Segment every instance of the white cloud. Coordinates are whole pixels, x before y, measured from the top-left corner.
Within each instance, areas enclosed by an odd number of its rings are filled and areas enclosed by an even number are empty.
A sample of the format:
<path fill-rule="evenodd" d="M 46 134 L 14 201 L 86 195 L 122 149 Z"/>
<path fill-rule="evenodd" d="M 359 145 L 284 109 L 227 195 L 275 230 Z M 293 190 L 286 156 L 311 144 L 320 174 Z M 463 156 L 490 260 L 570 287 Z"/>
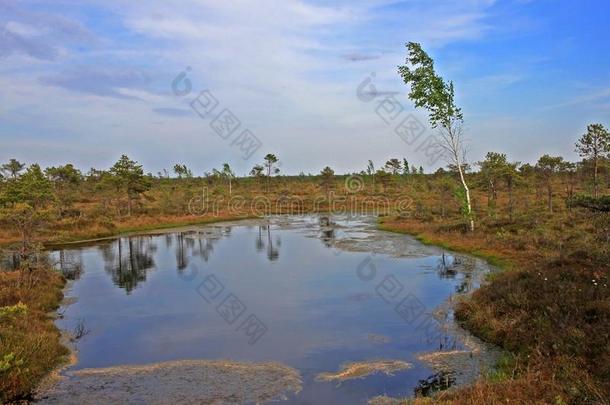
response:
<path fill-rule="evenodd" d="M 114 146 L 116 154 L 137 150 L 142 161 L 153 171 L 169 166 L 172 162 L 193 160 L 193 167 L 208 169 L 220 161 L 237 161 L 236 166 L 242 172 L 254 162 L 243 162 L 227 143 L 214 136 L 205 120 L 187 117 L 171 109 L 189 109 L 184 100 L 168 96 L 171 80 L 188 65 L 195 92 L 209 87 L 225 107 L 229 108 L 263 141 L 265 150 L 276 152 L 285 163 L 284 170 L 295 173 L 329 164 L 340 170 L 356 170 L 369 159 L 379 162 L 394 154 L 407 157 L 418 166 L 423 161 L 382 122 L 370 105 L 365 105 L 356 98 L 356 86 L 372 71 L 376 72 L 380 91 L 404 93 L 405 89 L 396 74 L 396 66 L 404 61 L 402 43 L 414 39 L 437 48 L 455 41 L 480 38 L 491 28 L 485 22 L 485 11 L 491 2 L 435 3 L 420 0 L 404 3 L 405 12 L 387 11 L 396 5 L 389 1 L 345 1 L 326 4 L 294 0 L 241 0 L 226 2 L 203 0 L 186 0 L 178 4 L 159 0 L 140 2 L 110 0 L 88 2 L 92 5 L 110 10 L 121 20 L 113 22 L 128 29 L 129 35 L 116 36 L 113 32 L 95 32 L 103 37 L 100 46 L 67 55 L 51 68 L 18 75 L 29 92 L 37 95 L 30 99 L 11 93 L 1 96 L 4 105 L 19 106 L 35 104 L 29 111 L 36 119 L 24 123 L 12 114 L 10 119 L 21 127 L 36 129 L 35 121 L 42 126 L 41 132 L 69 134 L 78 143 L 99 147 L 98 137 L 104 137 L 104 151 Z M 371 55 L 377 58 L 363 58 L 357 63 L 346 61 L 344 55 Z M 25 27 L 11 26 L 25 36 Z M 37 81 L 42 76 L 44 82 L 55 87 L 43 86 Z M 5 79 L 12 82 L 17 77 L 13 75 Z M 132 44 L 123 38 L 136 38 Z M 370 50 L 370 43 L 376 44 L 377 49 Z"/>
<path fill-rule="evenodd" d="M 590 104 L 598 101 L 602 101 L 610 98 L 610 87 L 608 88 L 604 88 L 600 90 L 591 90 L 589 93 L 576 96 L 559 103 L 546 106 L 541 110 L 550 110 L 559 108 L 570 107 L 586 104 Z"/>

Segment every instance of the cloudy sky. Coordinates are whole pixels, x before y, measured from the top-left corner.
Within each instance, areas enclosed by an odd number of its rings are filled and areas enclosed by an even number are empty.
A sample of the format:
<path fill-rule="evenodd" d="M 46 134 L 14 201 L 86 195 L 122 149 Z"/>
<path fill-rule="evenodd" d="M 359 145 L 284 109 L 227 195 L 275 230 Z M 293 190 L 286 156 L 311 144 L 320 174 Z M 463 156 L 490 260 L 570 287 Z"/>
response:
<path fill-rule="evenodd" d="M 431 169 L 441 162 L 430 165 L 417 144 L 406 144 L 395 132 L 396 122 L 411 113 L 425 124 L 426 113 L 415 112 L 395 68 L 405 60 L 405 42 L 420 42 L 435 59 L 438 72 L 455 83 L 459 103 L 464 110 L 471 161 L 479 160 L 488 150 L 503 151 L 513 160 L 532 161 L 544 153 L 561 154 L 574 160 L 573 143 L 590 121 L 610 125 L 610 1 L 511 0 L 408 1 L 360 0 L 250 0 L 218 1 L 202 0 L 166 1 L 74 0 L 30 1 L 0 0 L 0 162 L 13 157 L 47 166 L 71 162 L 84 169 L 109 167 L 121 154 L 128 154 L 154 173 L 178 162 L 191 166 L 198 175 L 227 161 L 243 175 L 269 151 L 279 156 L 283 173 L 316 172 L 328 164 L 338 172 L 361 171 L 369 158 L 379 165 L 394 156 Z M 239 121 L 239 127 L 222 139 L 210 125 L 225 108 Z M 245 129 L 262 143 L 247 160 L 235 141 Z M 213 97 L 216 108 L 200 117 L 189 104 L 205 90 Z M 387 99 L 397 100 L 404 110 L 393 122 L 378 107 Z M 377 97 L 368 97 L 373 85 Z M 183 72 L 185 80 L 174 81 Z M 435 133 L 427 128 L 424 137 Z"/>

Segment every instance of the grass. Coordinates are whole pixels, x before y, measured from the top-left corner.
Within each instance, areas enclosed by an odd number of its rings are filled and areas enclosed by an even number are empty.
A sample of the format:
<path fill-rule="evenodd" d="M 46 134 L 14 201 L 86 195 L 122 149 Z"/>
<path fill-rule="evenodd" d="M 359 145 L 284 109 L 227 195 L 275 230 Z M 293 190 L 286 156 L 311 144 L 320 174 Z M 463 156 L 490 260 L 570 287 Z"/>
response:
<path fill-rule="evenodd" d="M 511 227 L 528 230 L 509 233 L 499 230 L 494 221 L 482 222 L 473 234 L 446 230 L 446 226 L 412 219 L 384 218 L 380 226 L 384 230 L 414 234 L 420 241 L 479 256 L 504 270 L 493 275 L 489 282 L 457 304 L 456 317 L 461 324 L 476 335 L 509 351 L 511 359 L 503 359 L 498 369 L 471 386 L 438 394 L 434 398 L 434 403 L 554 403 L 559 404 L 610 403 L 610 309 L 608 245 L 603 243 L 608 231 L 609 217 L 592 218 L 590 213 L 582 211 L 550 217 L 543 223 L 533 228 L 524 222 Z M 416 399 L 414 403 L 430 403 L 430 399 Z M 598 226 L 591 230 L 592 222 Z"/>
<path fill-rule="evenodd" d="M 320 381 L 346 381 L 346 380 L 363 378 L 373 374 L 382 373 L 388 375 L 393 375 L 395 372 L 407 369 L 412 368 L 412 364 L 403 361 L 395 360 L 376 360 L 378 361 L 360 362 L 351 363 L 343 365 L 341 370 L 337 372 L 324 372 L 317 375 L 316 379 Z"/>
<path fill-rule="evenodd" d="M 65 235 L 61 234 L 44 240 L 46 246 L 53 247 L 70 244 L 90 242 L 95 241 L 151 231 L 175 228 L 194 225 L 203 225 L 226 221 L 256 218 L 254 215 L 240 214 L 236 215 L 224 214 L 218 214 L 220 215 L 200 216 L 187 215 L 183 216 L 163 216 L 152 218 L 147 216 L 143 217 L 135 217 L 121 222 L 117 222 L 111 231 L 97 232 L 85 229 L 70 235 Z"/>
<path fill-rule="evenodd" d="M 454 235 L 450 238 L 432 231 L 433 228 L 423 223 L 411 222 L 403 220 L 388 218 L 381 218 L 379 225 L 379 229 L 397 233 L 409 234 L 423 244 L 437 246 L 447 250 L 463 253 L 478 257 L 485 260 L 490 264 L 502 270 L 511 269 L 514 265 L 514 257 L 505 255 L 501 252 L 482 248 L 478 245 L 467 239 L 464 234 L 460 234 Z"/>
<path fill-rule="evenodd" d="M 507 219 L 507 199 L 502 192 L 494 209 L 486 208 L 486 192 L 474 188 L 473 193 L 477 227 L 474 233 L 466 232 L 459 213 L 459 202 L 447 196 L 441 215 L 438 187 L 434 176 L 418 176 L 383 190 L 367 184 L 357 198 L 385 197 L 394 202 L 406 195 L 414 202 L 408 215 L 387 214 L 380 218 L 380 229 L 414 235 L 421 242 L 481 257 L 504 271 L 494 273 L 486 284 L 457 305 L 456 315 L 461 323 L 479 337 L 507 349 L 512 356 L 495 371 L 471 386 L 437 394 L 433 399 L 418 399 L 414 402 L 471 403 L 610 403 L 610 305 L 609 279 L 610 267 L 610 214 L 594 214 L 588 209 L 570 209 L 560 203 L 560 192 L 555 193 L 555 212 L 548 211 L 533 182 L 516 190 L 513 219 Z M 16 272 L 0 273 L 0 337 L 0 391 L 5 398 L 26 397 L 43 375 L 60 362 L 66 351 L 59 343 L 59 334 L 48 314 L 61 300 L 62 278 L 51 271 L 39 274 L 39 283 L 27 289 L 18 283 Z M 247 210 L 227 211 L 201 216 L 188 215 L 187 207 L 190 199 L 201 185 L 194 179 L 189 182 L 166 182 L 149 191 L 132 217 L 120 216 L 121 199 L 105 203 L 91 191 L 75 204 L 80 216 L 60 219 L 39 232 L 36 240 L 47 244 L 67 242 L 242 218 L 253 217 Z M 314 179 L 275 179 L 272 192 L 264 193 L 274 205 L 285 196 L 298 196 L 304 200 L 303 212 L 329 210 L 329 203 L 316 207 L 312 202 L 322 194 Z M 234 185 L 234 192 L 245 196 L 248 201 L 262 194 L 262 185 L 245 181 Z M 18 234 L 3 228 L 0 232 L 0 244 L 18 241 Z M 210 186 L 210 194 L 229 199 L 223 185 Z M 344 180 L 338 178 L 335 189 L 340 190 Z M 559 181 L 554 187 L 560 191 L 563 186 Z M 171 185 L 171 193 L 162 192 Z"/>
<path fill-rule="evenodd" d="M 18 271 L 10 272 L 0 272 L 0 402 L 4 402 L 28 399 L 42 378 L 61 363 L 69 351 L 60 342 L 60 332 L 54 324 L 52 312 L 58 307 L 63 297 L 62 292 L 64 280 L 57 272 L 46 269 L 36 271 L 26 285 L 23 275 Z"/>

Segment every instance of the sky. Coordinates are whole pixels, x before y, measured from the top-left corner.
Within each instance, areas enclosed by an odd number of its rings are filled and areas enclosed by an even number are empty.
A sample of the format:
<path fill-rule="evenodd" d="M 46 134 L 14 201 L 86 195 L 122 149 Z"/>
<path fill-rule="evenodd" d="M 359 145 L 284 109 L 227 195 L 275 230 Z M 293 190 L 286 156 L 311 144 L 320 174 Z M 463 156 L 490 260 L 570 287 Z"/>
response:
<path fill-rule="evenodd" d="M 197 176 L 227 162 L 243 176 L 269 152 L 278 156 L 283 174 L 316 173 L 328 165 L 338 173 L 362 171 L 370 158 L 378 167 L 391 158 L 404 158 L 429 172 L 445 163 L 425 153 L 424 141 L 436 137 L 424 111 L 416 110 L 396 69 L 405 62 L 407 41 L 419 42 L 434 59 L 437 72 L 455 84 L 457 102 L 463 109 L 469 162 L 480 161 L 488 150 L 506 153 L 512 161 L 533 162 L 545 152 L 575 160 L 574 143 L 590 123 L 610 124 L 610 1 L 529 0 L 395 1 L 373 0 L 247 0 L 221 1 L 199 0 L 168 1 L 74 0 L 33 1 L 0 0 L 0 162 L 13 158 L 46 166 L 72 163 L 83 170 L 109 168 L 123 153 L 143 164 L 145 171 L 155 173 L 179 163 L 187 164 Z M 405 142 L 395 130 L 402 121 L 419 123 L 418 135 Z"/>

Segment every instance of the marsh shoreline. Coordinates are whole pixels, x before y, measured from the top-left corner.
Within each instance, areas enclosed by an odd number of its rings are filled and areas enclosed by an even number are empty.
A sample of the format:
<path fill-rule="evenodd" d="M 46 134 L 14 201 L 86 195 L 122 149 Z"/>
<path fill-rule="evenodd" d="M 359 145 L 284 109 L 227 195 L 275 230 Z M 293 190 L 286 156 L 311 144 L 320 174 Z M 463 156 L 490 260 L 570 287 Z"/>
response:
<path fill-rule="evenodd" d="M 470 346 L 468 351 L 457 351 L 454 356 L 448 351 L 422 353 L 418 359 L 440 373 L 450 373 L 459 376 L 456 382 L 452 385 L 451 390 L 473 382 L 481 373 L 483 367 L 493 367 L 499 353 L 497 349 L 481 341 L 459 326 L 453 317 L 453 311 L 457 296 L 451 296 L 431 312 L 434 318 L 446 329 L 471 342 L 476 342 L 474 346 Z M 175 231 L 188 231 L 217 226 L 236 226 L 259 225 L 263 223 L 269 223 L 269 217 L 263 218 L 240 218 L 230 219 L 222 218 L 217 221 L 181 226 L 170 226 L 131 232 L 110 237 L 99 238 L 52 245 L 52 248 L 86 246 L 123 237 L 127 237 L 147 235 L 161 235 Z M 87 379 L 93 375 L 101 375 L 94 369 L 86 369 L 73 373 L 66 371 L 76 360 L 78 353 L 75 344 L 68 344 L 71 351 L 71 361 L 52 372 L 53 379 L 43 381 L 37 394 L 38 399 L 50 398 L 54 400 L 47 403 L 56 403 L 54 397 L 58 391 L 66 394 L 66 389 L 71 383 L 66 375 L 74 376 L 87 375 Z M 139 374 L 131 372 L 140 367 L 157 369 L 165 367 L 160 363 L 151 363 L 139 366 L 126 365 L 108 368 L 112 373 L 117 383 L 125 377 L 123 386 L 130 386 L 127 382 Z M 196 362 L 204 371 L 209 365 L 222 360 L 209 360 L 184 360 Z M 64 289 L 64 301 L 61 306 L 69 305 L 71 283 L 67 283 Z M 382 232 L 395 235 L 406 234 L 403 232 L 395 232 L 385 227 L 381 227 L 377 219 L 375 228 Z M 444 361 L 440 363 L 427 360 L 435 357 L 435 353 L 441 353 Z M 278 390 L 276 386 L 274 393 L 270 398 L 283 394 L 284 390 Z M 171 362 L 166 362 L 169 367 L 175 370 L 180 370 Z M 234 362 L 227 360 L 232 365 L 247 365 L 247 363 Z M 298 388 L 291 384 L 290 389 L 294 392 L 298 392 Z M 349 246 L 340 246 L 339 249 L 351 250 Z M 333 216 L 328 214 L 308 215 L 309 216 Z M 120 370 L 127 372 L 122 378 Z M 471 291 L 467 294 L 457 294 L 461 297 L 467 296 Z M 449 250 L 444 247 L 439 247 L 444 251 Z M 416 240 L 416 236 L 408 236 Z M 263 390 L 263 398 L 267 395 Z M 260 365 L 252 364 L 255 368 Z M 98 369 L 101 374 L 103 369 Z M 463 371 L 468 368 L 467 372 Z"/>

